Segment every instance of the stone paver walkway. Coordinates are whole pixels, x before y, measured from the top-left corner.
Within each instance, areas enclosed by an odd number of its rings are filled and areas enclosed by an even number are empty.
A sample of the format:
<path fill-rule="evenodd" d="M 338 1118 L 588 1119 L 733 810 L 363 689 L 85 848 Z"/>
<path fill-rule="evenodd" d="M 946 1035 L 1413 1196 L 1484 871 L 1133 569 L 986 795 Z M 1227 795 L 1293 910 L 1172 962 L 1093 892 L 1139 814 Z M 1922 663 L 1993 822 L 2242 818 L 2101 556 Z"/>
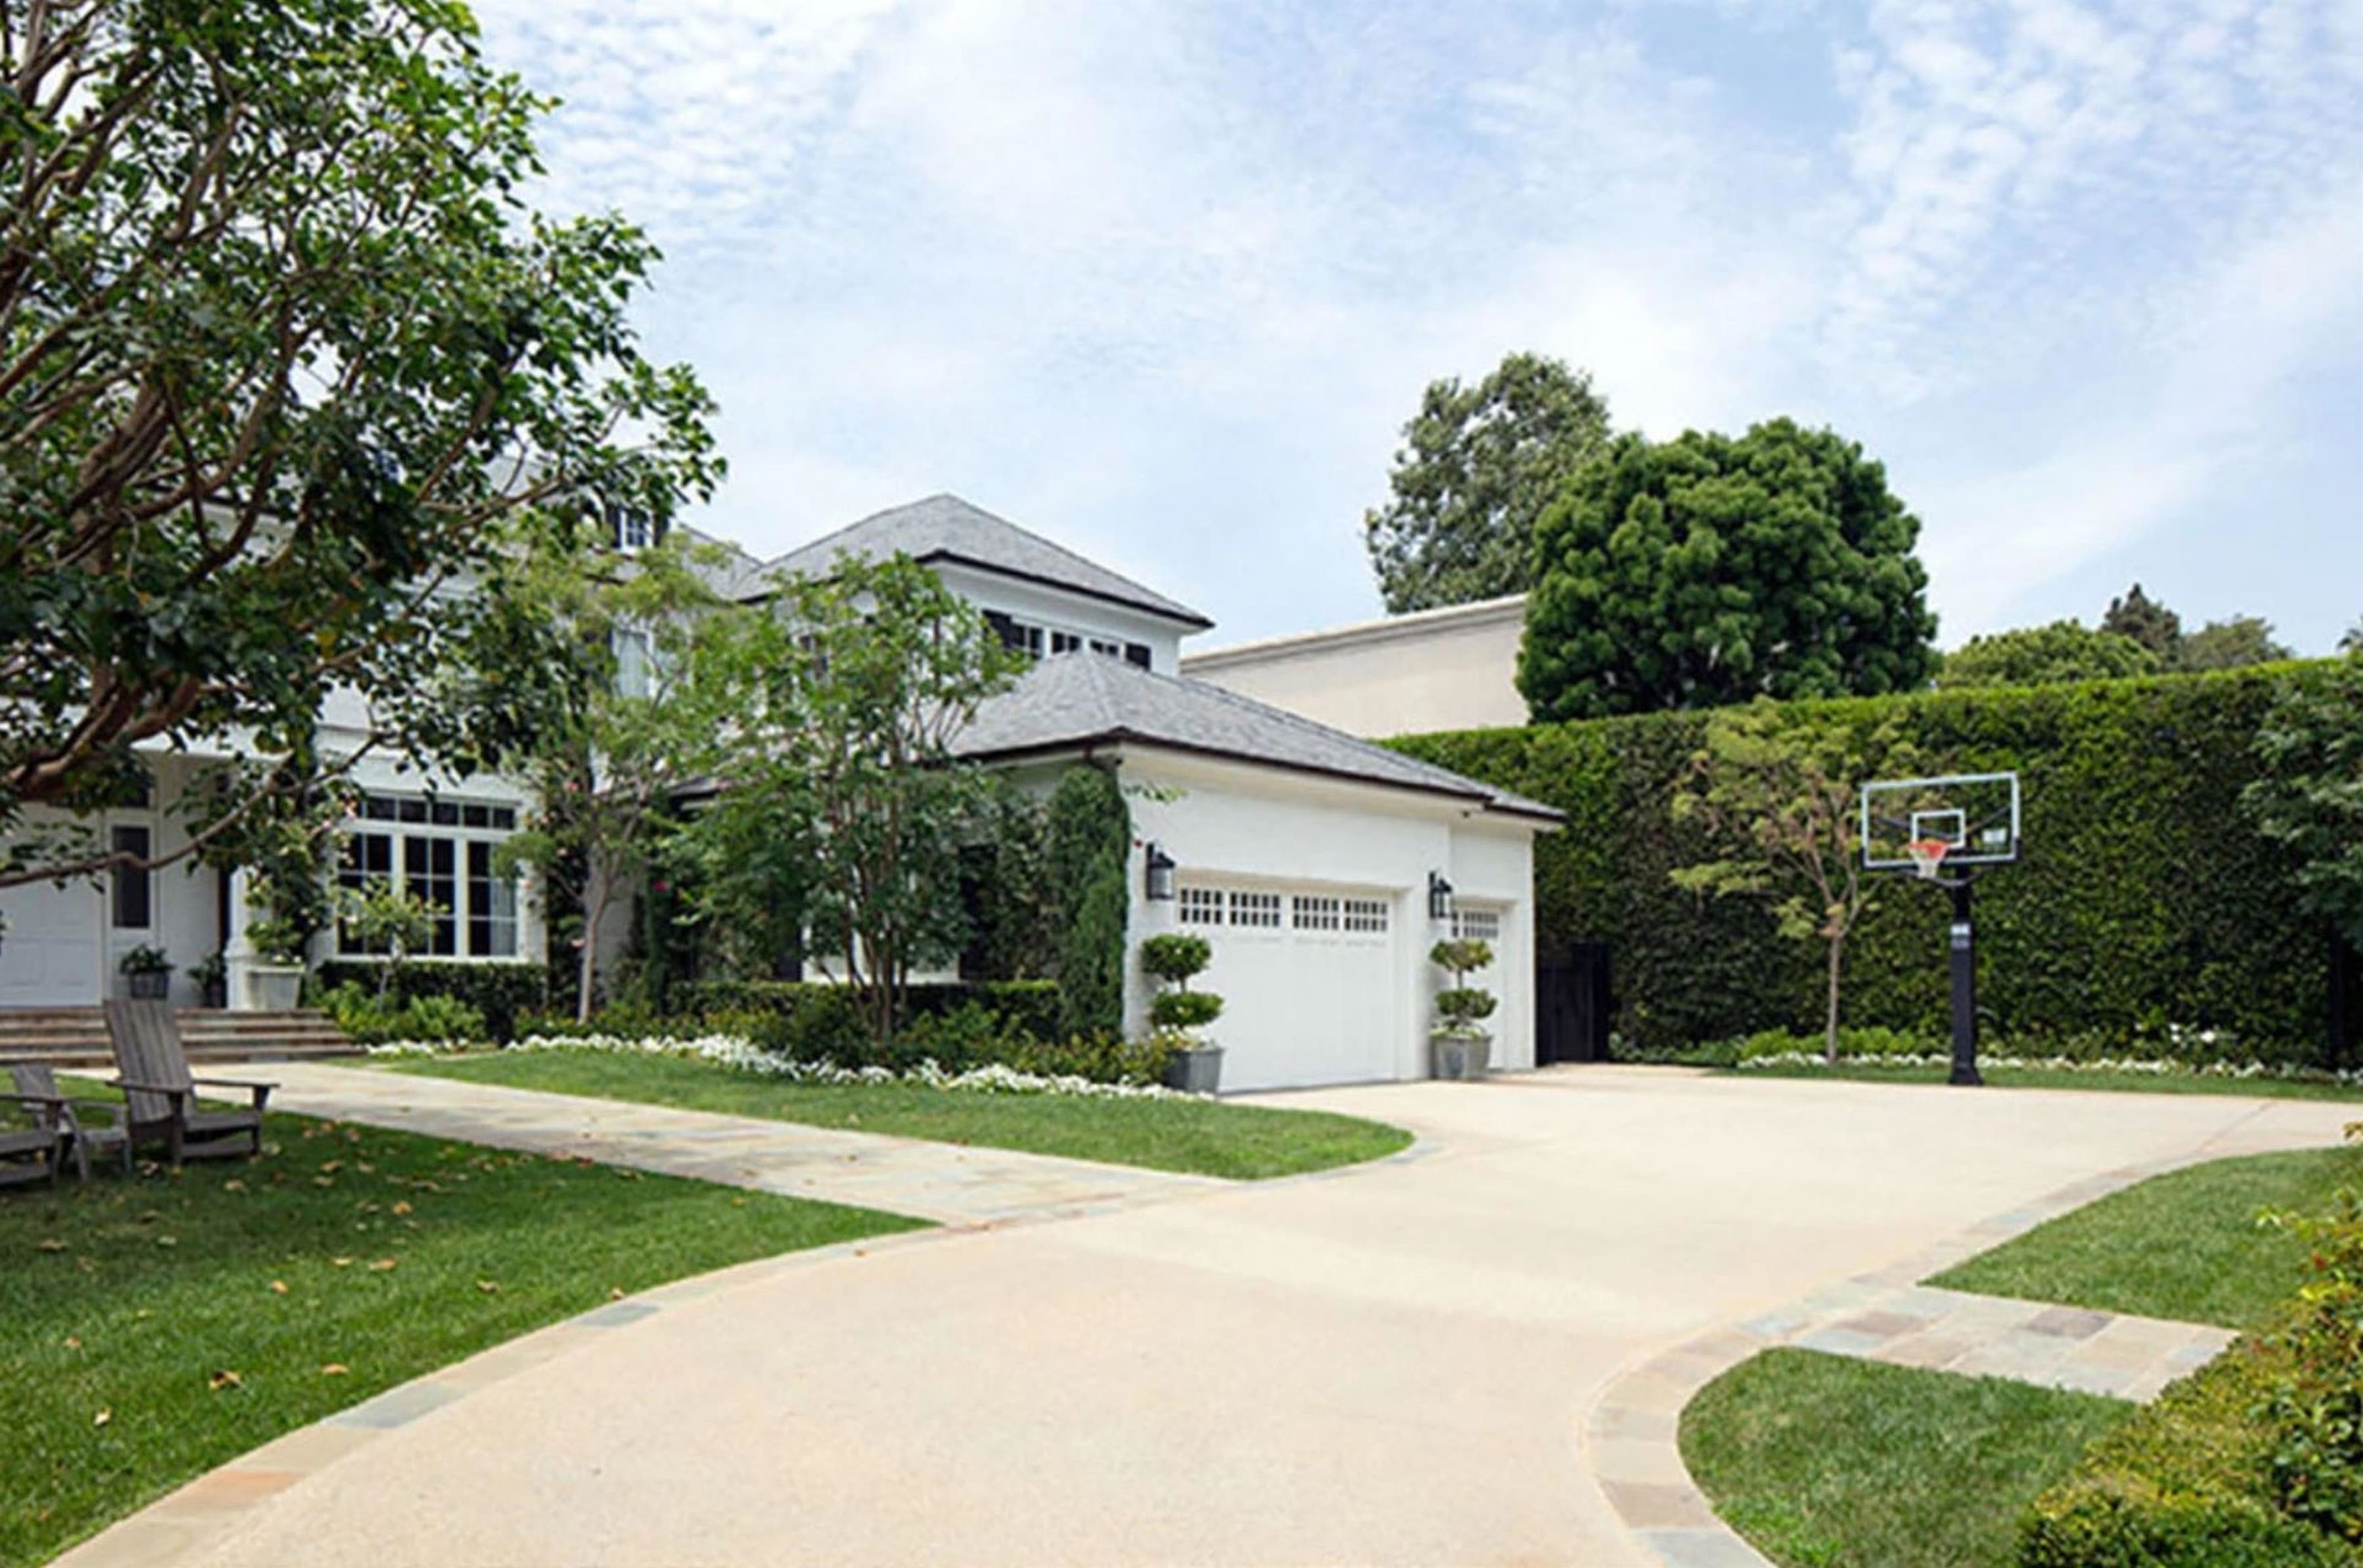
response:
<path fill-rule="evenodd" d="M 993 1224 L 1095 1213 L 1231 1186 L 1212 1178 L 693 1110 L 536 1091 L 356 1066 L 286 1063 L 225 1068 L 222 1076 L 278 1083 L 272 1108 L 504 1148 L 573 1157 L 791 1196 L 873 1209 L 957 1225 Z"/>
<path fill-rule="evenodd" d="M 1723 1373 L 1769 1349 L 1790 1347 L 1969 1376 L 1991 1376 L 2147 1403 L 2172 1382 L 2205 1365 L 2238 1338 L 2230 1329 L 1967 1293 L 1914 1283 L 2140 1180 L 2214 1154 L 2238 1152 L 2230 1146 L 2123 1167 L 2060 1187 L 2039 1200 L 1992 1217 L 1878 1271 L 1831 1283 L 1783 1308 L 1696 1337 L 1632 1366 L 1605 1390 L 1586 1421 L 1586 1463 L 1614 1508 L 1659 1568 L 1774 1568 L 1721 1518 L 1686 1470 L 1678 1448 L 1679 1414 L 1700 1389 Z"/>

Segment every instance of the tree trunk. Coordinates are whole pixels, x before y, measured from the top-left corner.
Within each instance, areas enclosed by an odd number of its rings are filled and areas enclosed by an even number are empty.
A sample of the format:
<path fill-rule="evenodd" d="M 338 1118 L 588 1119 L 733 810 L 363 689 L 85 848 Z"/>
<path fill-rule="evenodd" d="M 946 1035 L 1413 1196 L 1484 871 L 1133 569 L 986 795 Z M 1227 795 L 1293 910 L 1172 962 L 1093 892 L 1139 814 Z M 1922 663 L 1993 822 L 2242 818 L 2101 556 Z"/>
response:
<path fill-rule="evenodd" d="M 1840 934 L 1829 938 L 1828 950 L 1825 1049 L 1825 1062 L 1834 1066 L 1838 1059 L 1842 961 L 1844 936 Z"/>
<path fill-rule="evenodd" d="M 578 966 L 578 982 L 575 1020 L 578 1024 L 589 1022 L 594 993 L 598 942 L 608 900 L 608 879 L 594 866 L 587 875 L 582 913 L 583 924 Z"/>

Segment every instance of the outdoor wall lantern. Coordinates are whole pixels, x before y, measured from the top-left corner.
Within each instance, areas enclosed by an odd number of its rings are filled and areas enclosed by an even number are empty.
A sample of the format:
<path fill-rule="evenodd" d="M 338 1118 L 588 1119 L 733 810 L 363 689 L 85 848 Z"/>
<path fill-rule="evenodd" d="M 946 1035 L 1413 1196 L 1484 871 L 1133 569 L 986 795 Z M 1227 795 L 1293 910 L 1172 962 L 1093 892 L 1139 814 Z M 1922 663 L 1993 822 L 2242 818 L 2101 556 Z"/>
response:
<path fill-rule="evenodd" d="M 1431 871 L 1428 879 L 1428 909 L 1431 921 L 1443 922 L 1449 918 L 1452 911 L 1453 887 L 1441 873 Z"/>
<path fill-rule="evenodd" d="M 1152 901 L 1169 901 L 1174 899 L 1176 862 L 1154 841 L 1146 845 L 1146 897 Z"/>

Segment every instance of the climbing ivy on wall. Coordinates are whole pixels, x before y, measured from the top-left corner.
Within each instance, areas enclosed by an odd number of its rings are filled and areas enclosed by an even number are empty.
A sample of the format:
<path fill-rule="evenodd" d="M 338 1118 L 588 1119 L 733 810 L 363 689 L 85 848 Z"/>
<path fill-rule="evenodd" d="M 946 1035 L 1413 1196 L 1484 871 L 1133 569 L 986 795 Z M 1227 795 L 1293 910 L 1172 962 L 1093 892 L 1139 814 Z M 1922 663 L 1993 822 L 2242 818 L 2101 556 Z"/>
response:
<path fill-rule="evenodd" d="M 1942 772 L 2017 768 L 2025 785 L 2025 856 L 1979 881 L 1980 1005 L 1994 1035 L 2022 1047 L 2316 1061 L 2323 1053 L 2328 940 L 2320 922 L 2298 909 L 2291 854 L 2258 833 L 2239 808 L 2242 789 L 2259 775 L 2252 743 L 2283 681 L 2327 679 L 2327 663 L 2027 688 L 2000 688 L 1787 704 L 1792 723 L 1845 726 L 1865 736 L 1896 714 L 1900 738 Z M 1573 723 L 1404 737 L 1399 749 L 1543 801 L 1568 813 L 1566 831 L 1537 841 L 1537 933 L 1545 954 L 1581 940 L 1609 944 L 1619 1034 L 1632 1047 L 1662 1052 L 1774 1027 L 1809 1031 L 1818 1019 L 1816 955 L 1781 940 L 1770 920 L 1746 899 L 1701 900 L 1671 884 L 1670 872 L 1713 854 L 1702 824 L 1675 821 L 1669 808 L 1675 778 L 1703 741 L 1706 714 L 1672 712 Z M 1897 878 L 1849 940 L 1847 1021 L 1942 1034 L 1947 1003 L 1943 896 Z M 2167 1040 L 2169 1024 L 2213 1033 Z"/>
<path fill-rule="evenodd" d="M 1047 856 L 1050 885 L 1059 902 L 1057 977 L 1060 988 L 1062 1029 L 1071 1035 L 1119 1032 L 1123 1023 L 1123 982 L 1127 934 L 1127 873 L 1131 842 L 1130 812 L 1113 772 L 1088 765 L 1069 768 L 1051 795 L 1047 811 Z"/>

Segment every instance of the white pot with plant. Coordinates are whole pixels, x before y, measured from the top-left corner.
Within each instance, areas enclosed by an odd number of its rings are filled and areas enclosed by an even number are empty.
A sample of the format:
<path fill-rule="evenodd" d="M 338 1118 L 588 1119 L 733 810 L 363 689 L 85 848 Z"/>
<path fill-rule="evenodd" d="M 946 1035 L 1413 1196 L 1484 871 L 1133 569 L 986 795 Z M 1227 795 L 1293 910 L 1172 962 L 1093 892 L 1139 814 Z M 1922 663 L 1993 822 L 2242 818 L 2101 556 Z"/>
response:
<path fill-rule="evenodd" d="M 1483 941 L 1461 939 L 1438 942 L 1430 951 L 1430 961 L 1449 973 L 1453 983 L 1436 993 L 1436 1021 L 1431 1034 L 1431 1075 L 1440 1079 L 1481 1080 L 1490 1064 L 1491 1035 L 1481 1023 L 1494 1012 L 1499 1002 L 1492 993 L 1466 983 L 1469 975 L 1491 966 L 1493 953 Z"/>
<path fill-rule="evenodd" d="M 298 1006 L 305 972 L 303 936 L 292 922 L 274 916 L 250 922 L 242 934 L 253 956 L 238 967 L 242 976 L 242 1011 L 288 1011 Z"/>
<path fill-rule="evenodd" d="M 1198 1032 L 1220 1015 L 1224 1002 L 1216 994 L 1189 989 L 1188 982 L 1211 962 L 1211 946 L 1204 937 L 1186 933 L 1162 933 L 1147 938 L 1139 944 L 1142 968 L 1163 984 L 1149 1006 L 1153 1039 L 1170 1047 L 1164 1081 L 1170 1087 L 1192 1093 L 1213 1094 L 1218 1087 L 1223 1049 Z"/>

